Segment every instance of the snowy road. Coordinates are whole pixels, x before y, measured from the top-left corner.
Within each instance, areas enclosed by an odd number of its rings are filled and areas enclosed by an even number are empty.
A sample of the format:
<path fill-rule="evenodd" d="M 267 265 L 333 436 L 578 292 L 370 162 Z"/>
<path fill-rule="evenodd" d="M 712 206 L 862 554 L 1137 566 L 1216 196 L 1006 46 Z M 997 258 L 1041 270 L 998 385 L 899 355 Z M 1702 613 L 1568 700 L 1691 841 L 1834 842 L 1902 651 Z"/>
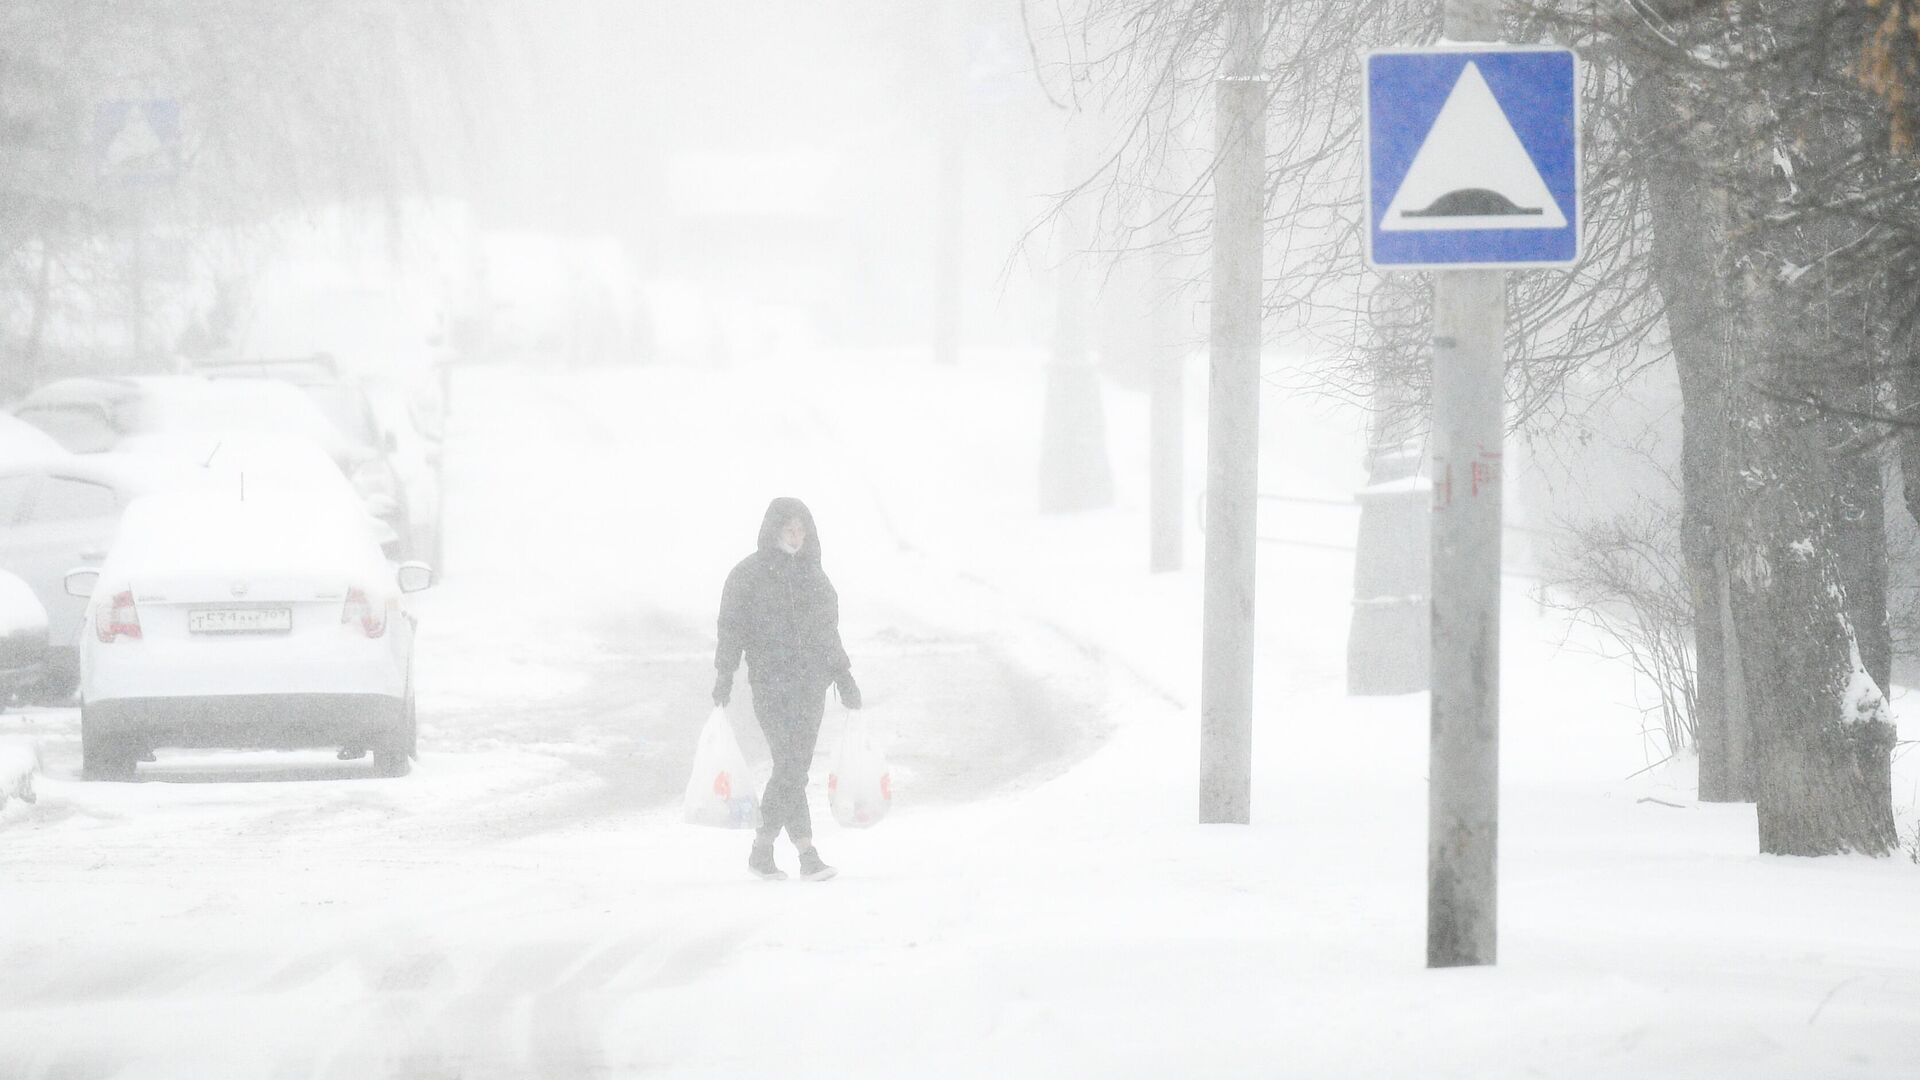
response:
<path fill-rule="evenodd" d="M 835 514 L 835 492 L 871 491 L 872 482 L 783 418 L 776 398 L 701 470 L 671 467 L 698 435 L 671 418 L 713 408 L 712 401 L 599 402 L 551 379 L 486 373 L 461 386 L 450 457 L 449 578 L 420 605 L 420 763 L 408 779 L 377 780 L 368 764 L 312 754 L 161 751 L 135 785 L 79 783 L 78 710 L 37 710 L 0 719 L 37 739 L 44 764 L 41 805 L 3 831 L 7 922 L 0 953 L 0 1078 L 192 1075 L 351 1077 L 599 1076 L 606 1009 L 704 974 L 785 908 L 820 900 L 791 894 L 713 919 L 709 892 L 746 890 L 744 834 L 688 829 L 673 821 L 712 678 L 712 608 L 725 569 L 749 550 L 765 498 L 818 483 L 828 567 L 844 595 L 845 635 L 873 715 L 891 739 L 899 800 L 916 807 L 962 804 L 1055 775 L 1098 743 L 1113 672 L 1048 629 L 1027 624 L 1007 599 L 904 552 L 867 497 L 842 498 L 860 512 Z M 732 713 L 751 760 L 765 761 L 742 675 Z M 755 462 L 823 461 L 818 476 L 764 475 Z M 856 878 L 864 871 L 825 827 L 821 846 Z M 822 776 L 815 770 L 815 816 L 826 819 Z M 838 728 L 834 707 L 821 743 L 824 757 Z M 664 844 L 672 866 L 648 868 Z"/>
<path fill-rule="evenodd" d="M 1195 826 L 1196 716 L 1177 702 L 1195 683 L 1199 574 L 1144 574 L 1144 407 L 1116 392 L 1109 417 L 1121 503 L 1110 511 L 1042 518 L 1031 507 L 1043 379 L 1019 359 L 942 369 L 863 355 L 721 372 L 647 368 L 559 375 L 476 368 L 456 386 L 448 581 L 423 597 L 419 668 L 422 762 L 411 777 L 387 781 L 325 755 L 162 754 L 137 784 L 80 784 L 72 713 L 0 714 L 0 734 L 35 736 L 46 761 L 38 805 L 0 807 L 0 1080 L 714 1077 L 1190 1076 L 1907 1079 L 1920 1074 L 1920 874 L 1909 860 L 1756 856 L 1753 807 L 1696 802 L 1690 760 L 1655 764 L 1642 737 L 1644 690 L 1592 632 L 1510 588 L 1503 609 L 1499 965 L 1425 970 L 1427 698 L 1348 698 L 1343 681 L 1352 566 L 1336 534 L 1262 552 L 1251 825 Z M 812 795 L 823 852 L 843 870 L 829 885 L 747 880 L 744 834 L 681 825 L 674 805 L 707 704 L 716 589 L 777 493 L 812 504 L 869 712 L 892 746 L 898 807 L 878 829 L 842 830 L 827 816 L 819 767 Z M 1361 425 L 1270 392 L 1272 474 L 1292 491 L 1359 457 Z M 1920 754 L 1893 766 L 1902 835 L 1914 835 Z M 742 689 L 734 721 L 755 751 Z"/>

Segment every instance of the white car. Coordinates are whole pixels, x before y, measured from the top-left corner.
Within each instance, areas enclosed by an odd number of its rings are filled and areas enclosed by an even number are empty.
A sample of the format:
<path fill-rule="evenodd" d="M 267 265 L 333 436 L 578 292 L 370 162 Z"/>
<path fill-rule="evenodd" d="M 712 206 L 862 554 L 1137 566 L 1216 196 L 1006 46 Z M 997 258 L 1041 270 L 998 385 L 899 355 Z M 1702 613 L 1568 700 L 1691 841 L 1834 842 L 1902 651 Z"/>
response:
<path fill-rule="evenodd" d="M 361 495 L 333 464 L 323 450 L 301 436 L 241 430 L 191 433 L 179 432 L 126 437 L 120 444 L 126 454 L 161 460 L 198 463 L 206 486 L 222 488 L 243 497 L 253 492 L 298 499 L 315 506 L 324 506 L 343 520 L 360 521 L 388 553 L 397 548 L 399 538 L 391 526 L 385 504 Z"/>
<path fill-rule="evenodd" d="M 113 450 L 155 455 L 168 447 L 195 444 L 195 436 L 222 436 L 236 433 L 300 438 L 317 446 L 355 488 L 363 493 L 370 511 L 386 519 L 403 542 L 408 528 L 392 469 L 377 447 L 365 446 L 340 428 L 314 399 L 294 385 L 274 379 L 209 379 L 196 375 L 64 378 L 33 391 L 16 407 L 15 416 L 43 429 L 73 453 L 83 456 Z M 195 455 L 188 460 L 200 465 L 204 460 Z"/>
<path fill-rule="evenodd" d="M 76 645 L 86 605 L 68 595 L 63 581 L 68 571 L 79 565 L 97 565 L 108 551 L 124 508 L 141 495 L 209 482 L 208 470 L 191 465 L 120 453 L 72 455 L 59 451 L 42 458 L 0 459 L 0 568 L 19 576 L 33 588 L 49 620 L 49 651 L 43 680 L 32 696 L 44 702 L 58 702 L 72 693 L 77 675 Z"/>
<path fill-rule="evenodd" d="M 429 587 L 433 572 L 423 564 L 390 565 L 362 521 L 308 497 L 199 489 L 146 496 L 128 507 L 112 550 L 100 569 L 78 568 L 67 577 L 67 589 L 90 600 L 80 639 L 83 766 L 89 778 L 132 779 L 138 762 L 156 747 L 341 748 L 345 757 L 371 751 L 381 775 L 405 775 L 416 741 L 411 670 L 415 618 L 402 607 L 402 595 Z"/>

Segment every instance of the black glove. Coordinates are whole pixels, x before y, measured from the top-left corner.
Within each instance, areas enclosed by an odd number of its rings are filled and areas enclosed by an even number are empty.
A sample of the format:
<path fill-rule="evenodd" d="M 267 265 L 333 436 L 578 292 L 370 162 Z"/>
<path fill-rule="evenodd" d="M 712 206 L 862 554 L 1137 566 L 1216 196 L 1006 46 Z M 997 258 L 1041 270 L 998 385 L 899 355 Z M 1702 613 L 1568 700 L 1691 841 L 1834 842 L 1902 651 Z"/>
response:
<path fill-rule="evenodd" d="M 717 676 L 711 699 L 717 707 L 726 707 L 730 702 L 733 679 L 732 673 L 720 672 Z"/>
<path fill-rule="evenodd" d="M 835 683 L 838 690 L 841 703 L 848 709 L 857 710 L 862 707 L 862 699 L 860 690 L 849 671 L 843 671 L 837 677 Z"/>

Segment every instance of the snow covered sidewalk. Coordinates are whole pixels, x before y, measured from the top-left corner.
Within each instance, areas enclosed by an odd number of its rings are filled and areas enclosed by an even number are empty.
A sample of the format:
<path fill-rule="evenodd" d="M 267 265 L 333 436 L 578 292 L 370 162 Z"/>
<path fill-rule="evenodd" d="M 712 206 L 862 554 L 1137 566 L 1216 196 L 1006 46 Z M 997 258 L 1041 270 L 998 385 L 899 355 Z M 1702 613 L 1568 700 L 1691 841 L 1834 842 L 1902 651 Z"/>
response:
<path fill-rule="evenodd" d="M 467 432 L 490 450 L 453 461 L 456 500 L 486 484 L 592 497 L 590 535 L 529 519 L 486 540 L 530 546 L 519 581 L 459 555 L 436 613 L 462 651 L 431 674 L 446 693 L 533 710 L 538 686 L 586 680 L 595 624 L 568 616 L 634 608 L 703 627 L 718 583 L 771 494 L 807 497 L 820 521 L 851 644 L 900 642 L 902 589 L 942 616 L 942 630 L 1075 682 L 1063 698 L 1096 700 L 1100 722 L 1050 770 L 963 800 L 917 801 L 909 784 L 889 820 L 867 832 L 834 827 L 815 788 L 822 851 L 844 871 L 830 884 L 756 882 L 745 875 L 746 834 L 681 826 L 675 810 L 586 801 L 557 828 L 517 829 L 520 818 L 554 814 L 548 783 L 598 790 L 542 747 L 469 742 L 403 781 L 211 786 L 190 812 L 161 784 L 61 795 L 58 813 L 0 825 L 8 860 L 0 935 L 0 1077 L 367 1076 L 865 1076 L 1912 1077 L 1920 1067 L 1920 870 L 1907 861 L 1757 857 L 1751 808 L 1696 805 L 1684 762 L 1647 772 L 1631 682 L 1516 589 L 1505 608 L 1501 963 L 1490 970 L 1424 970 L 1426 698 L 1348 699 L 1342 685 L 1351 556 L 1323 547 L 1264 547 L 1253 825 L 1197 827 L 1191 671 L 1197 652 L 1197 573 L 1148 577 L 1138 469 L 1144 402 L 1116 391 L 1107 399 L 1121 498 L 1115 510 L 1051 520 L 1032 512 L 1041 371 L 1009 364 L 948 369 L 853 358 L 794 369 L 590 371 L 574 379 L 488 368 L 462 373 L 466 419 L 526 414 L 529 426 L 582 432 L 561 461 L 510 431 Z M 1357 459 L 1338 416 L 1286 438 Z M 867 687 L 876 723 L 917 699 L 885 681 Z M 957 711 L 920 729 L 965 731 L 989 720 Z M 704 683 L 687 689 L 689 741 L 703 712 Z M 1920 778 L 1903 758 L 1895 788 L 1906 799 Z M 1089 685 L 1085 652 L 1116 660 Z M 601 717 L 583 717 L 579 740 L 602 738 Z M 517 625 L 555 631 L 501 642 Z"/>
<path fill-rule="evenodd" d="M 1116 392 L 1107 399 L 1122 500 L 1116 510 L 1055 520 L 1031 512 L 1041 373 L 1012 367 L 939 372 L 856 362 L 726 384 L 731 406 L 753 427 L 763 412 L 825 436 L 777 468 L 812 481 L 825 521 L 860 520 L 846 476 L 865 477 L 875 517 L 910 553 L 991 587 L 1078 640 L 1121 658 L 1146 681 L 1114 700 L 1112 742 L 1063 777 L 1002 799 L 939 811 L 908 805 L 872 834 L 823 830 L 822 845 L 848 869 L 829 894 L 751 893 L 741 902 L 757 921 L 707 979 L 629 1003 L 631 1058 L 608 1045 L 612 1060 L 652 1062 L 689 1076 L 778 1068 L 806 1075 L 1123 1075 L 1482 1076 L 1909 1075 L 1920 1059 L 1920 938 L 1911 931 L 1920 877 L 1906 860 L 1786 860 L 1755 856 L 1752 808 L 1694 804 L 1687 762 L 1646 772 L 1634 686 L 1593 640 L 1509 589 L 1504 667 L 1502 962 L 1492 971 L 1424 970 L 1426 698 L 1348 699 L 1341 690 L 1351 557 L 1321 548 L 1264 549 L 1254 826 L 1194 826 L 1196 722 L 1180 709 L 1197 648 L 1197 573 L 1152 579 L 1139 570 L 1146 529 L 1128 447 L 1143 447 L 1141 402 Z M 695 866 L 715 839 L 642 830 L 662 865 Z M 1335 445 L 1358 426 L 1337 416 L 1300 440 Z M 767 1017 L 764 1039 L 742 1037 L 741 1016 Z M 1903 760 L 1896 790 L 1914 791 L 1916 770 Z M 858 571 L 842 589 L 858 611 Z"/>

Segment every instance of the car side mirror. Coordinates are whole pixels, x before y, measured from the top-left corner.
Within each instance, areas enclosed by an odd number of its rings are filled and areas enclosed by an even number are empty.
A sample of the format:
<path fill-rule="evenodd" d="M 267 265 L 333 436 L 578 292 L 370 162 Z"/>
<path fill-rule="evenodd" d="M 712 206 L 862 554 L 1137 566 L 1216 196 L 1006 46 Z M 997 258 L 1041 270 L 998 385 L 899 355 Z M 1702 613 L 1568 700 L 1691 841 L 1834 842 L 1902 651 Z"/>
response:
<path fill-rule="evenodd" d="M 397 570 L 398 583 L 403 593 L 411 593 L 425 590 L 434 584 L 434 572 L 430 566 L 421 562 L 407 562 L 400 565 Z"/>
<path fill-rule="evenodd" d="M 100 572 L 99 568 L 83 567 L 68 571 L 64 577 L 64 588 L 68 595 L 80 598 L 90 598 L 96 588 Z"/>

